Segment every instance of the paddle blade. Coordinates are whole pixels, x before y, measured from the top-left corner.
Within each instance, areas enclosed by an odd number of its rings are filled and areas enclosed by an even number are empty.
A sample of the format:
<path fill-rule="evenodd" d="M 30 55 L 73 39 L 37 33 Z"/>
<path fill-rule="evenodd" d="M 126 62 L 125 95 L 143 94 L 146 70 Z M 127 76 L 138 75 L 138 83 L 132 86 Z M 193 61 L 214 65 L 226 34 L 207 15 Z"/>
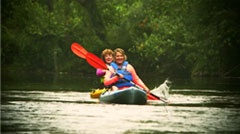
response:
<path fill-rule="evenodd" d="M 93 54 L 91 53 L 87 53 L 86 58 L 87 62 L 92 66 L 95 68 L 100 69 L 104 69 L 108 70 L 108 68 L 104 62 L 99 58 Z"/>
<path fill-rule="evenodd" d="M 73 53 L 80 57 L 84 59 L 86 59 L 86 56 L 88 52 L 80 45 L 77 43 L 73 43 L 71 46 L 71 51 L 72 49 Z"/>

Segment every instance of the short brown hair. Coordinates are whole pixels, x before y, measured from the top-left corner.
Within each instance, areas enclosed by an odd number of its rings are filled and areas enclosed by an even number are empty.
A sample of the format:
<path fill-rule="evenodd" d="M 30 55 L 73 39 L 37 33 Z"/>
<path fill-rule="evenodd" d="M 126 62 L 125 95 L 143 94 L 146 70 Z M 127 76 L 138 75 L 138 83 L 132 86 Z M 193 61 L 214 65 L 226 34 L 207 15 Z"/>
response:
<path fill-rule="evenodd" d="M 110 49 L 106 49 L 102 51 L 101 58 L 103 60 L 105 60 L 104 57 L 109 54 L 110 55 L 114 55 L 114 52 Z"/>
<path fill-rule="evenodd" d="M 114 51 L 114 60 L 117 52 L 118 52 L 122 54 L 124 57 L 126 61 L 127 59 L 127 57 L 124 50 L 120 48 L 116 48 Z"/>

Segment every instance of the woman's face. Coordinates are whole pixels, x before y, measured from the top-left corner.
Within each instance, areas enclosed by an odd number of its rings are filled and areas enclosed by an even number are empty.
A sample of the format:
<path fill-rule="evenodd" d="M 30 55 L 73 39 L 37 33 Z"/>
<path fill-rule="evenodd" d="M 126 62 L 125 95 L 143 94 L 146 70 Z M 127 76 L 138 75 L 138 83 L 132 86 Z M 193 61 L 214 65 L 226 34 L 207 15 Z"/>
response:
<path fill-rule="evenodd" d="M 117 52 L 115 56 L 115 62 L 119 65 L 120 65 L 124 62 L 125 58 L 124 60 L 124 55 L 123 55 L 119 52 Z"/>
<path fill-rule="evenodd" d="M 104 58 L 106 63 L 109 64 L 113 61 L 113 56 L 110 54 L 106 54 Z"/>

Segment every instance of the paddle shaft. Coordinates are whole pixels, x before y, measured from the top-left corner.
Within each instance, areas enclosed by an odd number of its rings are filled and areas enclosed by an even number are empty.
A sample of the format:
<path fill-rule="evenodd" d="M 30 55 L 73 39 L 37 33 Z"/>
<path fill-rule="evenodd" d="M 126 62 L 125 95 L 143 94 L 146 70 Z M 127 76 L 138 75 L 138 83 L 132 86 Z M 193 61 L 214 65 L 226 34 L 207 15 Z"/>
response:
<path fill-rule="evenodd" d="M 122 78 L 123 80 L 130 83 L 137 88 L 144 90 L 144 89 L 136 84 L 132 81 L 129 80 L 125 78 Z M 163 97 L 159 98 L 161 97 L 157 96 L 154 94 L 150 92 L 149 94 L 158 99 L 166 103 L 167 103 L 167 99 Z M 120 76 L 117 72 L 113 72 L 108 69 L 108 70 L 114 74 L 117 74 L 115 75 Z"/>
<path fill-rule="evenodd" d="M 157 96 L 150 92 L 148 92 L 150 93 L 146 95 L 156 98 L 158 100 L 160 100 L 166 103 L 167 103 L 167 99 L 166 98 L 162 98 L 161 96 L 161 98 Z M 120 79 L 122 79 L 127 82 L 131 83 L 133 86 L 137 88 L 145 91 L 143 88 L 134 83 L 134 82 L 127 79 L 123 77 L 123 78 Z M 120 78 L 120 77 L 119 73 L 111 71 L 108 67 L 105 67 L 104 70 L 108 70 L 109 71 L 115 75 L 116 75 Z M 96 66 L 92 66 L 95 67 L 96 69 Z"/>
<path fill-rule="evenodd" d="M 122 79 L 130 83 L 137 88 L 144 90 L 144 89 L 137 85 L 132 81 L 130 81 L 125 78 Z M 164 101 L 162 97 L 161 98 L 158 96 L 157 96 L 154 94 L 150 92 L 149 94 L 158 99 L 166 103 L 167 103 L 166 99 L 164 97 Z"/>

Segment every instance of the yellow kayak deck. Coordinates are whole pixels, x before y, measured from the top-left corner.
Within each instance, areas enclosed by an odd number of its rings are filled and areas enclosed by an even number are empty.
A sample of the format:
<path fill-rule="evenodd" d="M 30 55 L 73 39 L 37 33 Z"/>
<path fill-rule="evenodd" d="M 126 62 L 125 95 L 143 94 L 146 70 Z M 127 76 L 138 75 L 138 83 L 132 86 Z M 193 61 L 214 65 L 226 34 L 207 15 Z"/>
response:
<path fill-rule="evenodd" d="M 96 89 L 92 90 L 90 94 L 91 98 L 99 98 L 102 93 L 111 89 L 107 89 L 103 88 L 105 89 Z"/>

